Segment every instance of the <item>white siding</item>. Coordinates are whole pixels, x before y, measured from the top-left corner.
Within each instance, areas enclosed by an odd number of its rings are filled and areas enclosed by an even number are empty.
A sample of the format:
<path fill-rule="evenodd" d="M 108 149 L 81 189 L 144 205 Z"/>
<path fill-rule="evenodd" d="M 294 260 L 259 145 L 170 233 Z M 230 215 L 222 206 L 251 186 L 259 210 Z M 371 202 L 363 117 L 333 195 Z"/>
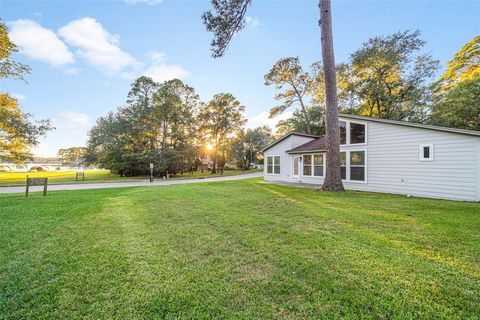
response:
<path fill-rule="evenodd" d="M 402 194 L 409 194 L 414 196 L 475 201 L 480 201 L 480 138 L 466 135 L 376 122 L 367 121 L 367 144 L 360 146 L 343 146 L 340 150 L 350 150 L 363 149 L 367 150 L 367 183 L 349 182 L 344 182 L 346 189 Z M 433 144 L 434 161 L 419 161 L 419 148 L 420 144 Z M 323 178 L 307 177 L 300 176 L 300 181 L 306 183 L 323 184 Z M 282 168 L 285 164 L 285 170 L 290 170 L 291 160 L 286 164 L 282 157 Z M 288 179 L 284 181 L 292 181 Z"/>
<path fill-rule="evenodd" d="M 313 138 L 295 135 L 291 135 L 282 141 L 268 149 L 264 153 L 264 173 L 265 181 L 289 181 L 291 174 L 291 163 L 292 165 L 291 156 L 285 152 L 307 142 L 314 140 Z M 280 175 L 267 174 L 267 156 L 274 156 L 276 155 L 281 156 L 281 170 Z"/>

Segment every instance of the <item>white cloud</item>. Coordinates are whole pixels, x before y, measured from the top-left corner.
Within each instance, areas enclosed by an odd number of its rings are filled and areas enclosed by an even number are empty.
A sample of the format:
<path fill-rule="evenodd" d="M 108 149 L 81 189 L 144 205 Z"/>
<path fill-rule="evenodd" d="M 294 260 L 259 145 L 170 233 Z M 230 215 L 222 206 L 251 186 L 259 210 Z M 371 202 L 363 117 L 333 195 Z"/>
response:
<path fill-rule="evenodd" d="M 161 0 L 124 0 L 125 3 L 134 5 L 137 4 L 141 4 L 154 5 L 159 4 L 163 1 Z"/>
<path fill-rule="evenodd" d="M 249 28 L 253 29 L 259 26 L 260 24 L 260 20 L 258 18 L 254 17 L 247 16 L 245 19 L 246 25 Z"/>
<path fill-rule="evenodd" d="M 162 82 L 176 78 L 183 79 L 189 76 L 190 74 L 189 72 L 179 65 L 168 64 L 165 62 L 166 58 L 166 54 L 162 52 L 151 52 L 150 56 L 152 63 L 147 69 L 143 71 L 143 75 L 150 77 L 158 82 Z"/>
<path fill-rule="evenodd" d="M 33 59 L 48 63 L 51 67 L 59 67 L 74 63 L 74 57 L 67 47 L 57 36 L 52 30 L 43 27 L 34 21 L 26 19 L 21 19 L 10 22 L 11 28 L 9 35 L 11 39 L 19 48 L 20 52 L 28 56 Z"/>
<path fill-rule="evenodd" d="M 269 113 L 268 111 L 264 111 L 248 119 L 248 121 L 246 127 L 249 128 L 254 128 L 267 125 L 269 127 L 273 130 L 275 130 L 276 124 L 281 120 L 285 120 L 291 117 L 292 113 L 291 111 L 287 111 L 278 116 L 274 118 L 269 118 Z"/>
<path fill-rule="evenodd" d="M 19 101 L 25 100 L 26 98 L 23 94 L 17 93 L 14 93 L 10 94 L 11 96 Z"/>
<path fill-rule="evenodd" d="M 87 115 L 82 113 L 71 111 L 65 111 L 58 113 L 54 120 L 54 126 L 57 128 L 67 128 L 74 131 L 84 131 L 89 129 L 92 123 L 91 118 Z"/>
<path fill-rule="evenodd" d="M 119 45 L 119 36 L 110 34 L 101 24 L 94 19 L 89 17 L 85 17 L 80 19 L 70 22 L 59 30 L 60 35 L 68 44 L 78 48 L 77 54 L 84 58 L 90 63 L 96 66 L 106 73 L 111 75 L 120 74 L 126 69 L 131 68 L 139 68 L 141 65 L 134 57 L 120 49 Z"/>

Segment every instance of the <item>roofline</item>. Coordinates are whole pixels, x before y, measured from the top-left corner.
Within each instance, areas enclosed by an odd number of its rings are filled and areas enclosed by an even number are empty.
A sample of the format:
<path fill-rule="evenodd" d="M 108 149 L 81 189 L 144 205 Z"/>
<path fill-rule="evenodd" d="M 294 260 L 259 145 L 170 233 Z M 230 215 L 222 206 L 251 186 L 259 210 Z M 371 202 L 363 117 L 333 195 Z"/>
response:
<path fill-rule="evenodd" d="M 376 122 L 397 125 L 426 129 L 445 132 L 461 134 L 473 136 L 480 136 L 480 131 L 469 130 L 461 129 L 446 127 L 429 125 L 402 121 L 376 118 L 372 117 L 340 113 L 339 117 L 343 118 L 360 120 Z"/>
<path fill-rule="evenodd" d="M 317 150 L 300 151 L 286 151 L 286 153 L 291 154 L 304 154 L 320 152 L 325 152 L 328 150 L 324 149 L 315 149 Z"/>
<path fill-rule="evenodd" d="M 300 136 L 307 137 L 315 139 L 321 137 L 319 136 L 308 134 L 297 132 L 290 132 L 286 134 L 273 142 L 261 150 L 262 153 L 287 138 L 291 136 L 291 135 L 295 135 Z"/>

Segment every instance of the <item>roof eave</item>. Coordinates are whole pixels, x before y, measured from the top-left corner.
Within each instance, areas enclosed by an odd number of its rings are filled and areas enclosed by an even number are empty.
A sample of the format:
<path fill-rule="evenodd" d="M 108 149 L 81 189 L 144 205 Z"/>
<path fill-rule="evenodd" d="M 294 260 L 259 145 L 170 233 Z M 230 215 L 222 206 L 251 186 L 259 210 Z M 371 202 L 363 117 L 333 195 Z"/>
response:
<path fill-rule="evenodd" d="M 318 149 L 316 150 L 306 150 L 300 151 L 302 150 L 298 151 L 290 150 L 286 151 L 286 153 L 291 154 L 301 154 L 312 153 L 321 152 L 325 152 L 328 150 L 324 149 Z"/>
<path fill-rule="evenodd" d="M 296 132 L 291 132 L 281 137 L 265 147 L 261 150 L 262 154 L 264 152 L 275 145 L 288 138 L 289 136 L 294 135 L 312 138 L 313 139 L 319 138 L 319 136 L 308 134 Z"/>
<path fill-rule="evenodd" d="M 429 125 L 417 123 L 395 120 L 385 119 L 363 116 L 347 114 L 339 114 L 339 118 L 344 118 L 351 119 L 367 121 L 383 123 L 417 128 L 424 129 L 439 131 L 453 133 L 480 137 L 480 131 L 469 130 L 438 126 Z"/>

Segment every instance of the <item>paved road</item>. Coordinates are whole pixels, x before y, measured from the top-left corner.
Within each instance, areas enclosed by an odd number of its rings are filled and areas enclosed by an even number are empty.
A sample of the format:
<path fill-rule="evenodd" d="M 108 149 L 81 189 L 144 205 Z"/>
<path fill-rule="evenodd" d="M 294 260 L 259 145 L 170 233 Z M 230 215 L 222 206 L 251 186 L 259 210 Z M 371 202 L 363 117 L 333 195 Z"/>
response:
<path fill-rule="evenodd" d="M 251 173 L 231 176 L 217 177 L 202 179 L 187 179 L 157 180 L 152 183 L 148 181 L 122 182 L 113 182 L 91 183 L 75 184 L 53 185 L 48 185 L 48 191 L 67 190 L 97 189 L 130 187 L 149 187 L 180 184 L 195 183 L 202 183 L 218 181 L 225 181 L 245 179 L 264 176 L 262 172 L 255 173 Z M 6 194 L 7 193 L 16 193 L 25 192 L 25 186 L 18 187 L 0 187 L 0 193 Z M 30 192 L 34 192 L 43 191 L 43 185 L 38 187 L 30 187 Z"/>

